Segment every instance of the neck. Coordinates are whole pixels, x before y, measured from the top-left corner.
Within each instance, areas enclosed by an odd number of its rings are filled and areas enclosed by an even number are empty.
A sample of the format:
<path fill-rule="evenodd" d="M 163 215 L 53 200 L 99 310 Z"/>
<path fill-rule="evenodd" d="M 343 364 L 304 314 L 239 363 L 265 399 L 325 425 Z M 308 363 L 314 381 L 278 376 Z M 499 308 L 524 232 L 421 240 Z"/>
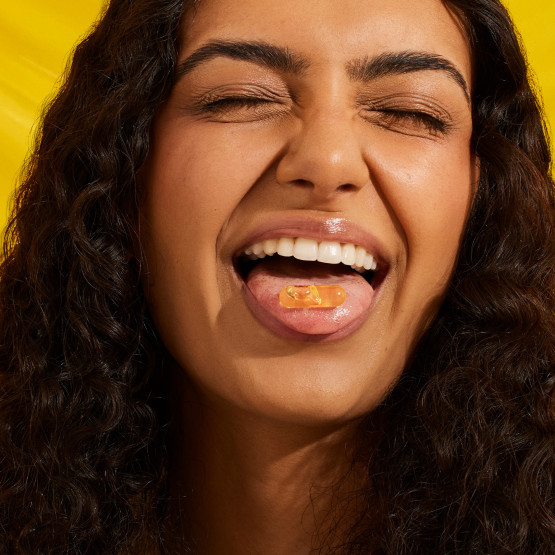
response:
<path fill-rule="evenodd" d="M 195 553 L 212 555 L 250 553 L 306 555 L 323 543 L 333 543 L 333 533 L 341 535 L 352 524 L 346 515 L 357 517 L 356 496 L 348 495 L 360 488 L 363 482 L 362 473 L 353 467 L 351 447 L 356 423 L 324 428 L 307 427 L 266 419 L 236 410 L 210 407 L 196 398 L 179 404 L 179 421 L 174 422 L 172 467 L 170 471 L 171 497 L 168 514 L 173 536 L 193 538 Z M 170 540 L 171 552 L 177 552 Z"/>

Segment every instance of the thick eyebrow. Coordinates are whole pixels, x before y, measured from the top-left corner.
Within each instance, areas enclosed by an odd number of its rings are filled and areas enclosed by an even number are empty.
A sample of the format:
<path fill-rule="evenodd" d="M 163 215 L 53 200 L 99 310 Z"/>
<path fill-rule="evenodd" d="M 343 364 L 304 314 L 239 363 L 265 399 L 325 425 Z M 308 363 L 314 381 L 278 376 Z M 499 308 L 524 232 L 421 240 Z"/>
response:
<path fill-rule="evenodd" d="M 291 53 L 288 49 L 262 42 L 216 40 L 207 43 L 197 49 L 178 65 L 175 78 L 179 79 L 190 72 L 201 64 L 218 57 L 222 57 L 251 62 L 287 73 L 301 74 L 309 64 L 301 57 Z"/>
<path fill-rule="evenodd" d="M 309 66 L 308 61 L 298 54 L 293 53 L 287 48 L 260 41 L 213 40 L 198 48 L 184 60 L 178 64 L 176 72 L 176 81 L 200 65 L 218 57 L 225 57 L 237 60 L 252 62 L 256 64 L 287 73 L 302 74 Z M 425 70 L 436 70 L 443 71 L 461 87 L 466 98 L 470 103 L 470 98 L 468 86 L 463 76 L 453 64 L 441 56 L 427 52 L 405 51 L 384 53 L 372 58 L 367 57 L 348 62 L 346 66 L 347 73 L 352 80 L 359 81 L 368 81 L 388 75 L 406 73 Z"/>
<path fill-rule="evenodd" d="M 383 53 L 373 58 L 365 58 L 348 62 L 346 67 L 349 77 L 356 81 L 369 81 L 386 75 L 401 74 L 425 70 L 443 71 L 461 87 L 467 100 L 471 102 L 467 83 L 463 76 L 453 64 L 441 56 L 425 52 L 403 51 L 405 52 L 395 52 Z"/>

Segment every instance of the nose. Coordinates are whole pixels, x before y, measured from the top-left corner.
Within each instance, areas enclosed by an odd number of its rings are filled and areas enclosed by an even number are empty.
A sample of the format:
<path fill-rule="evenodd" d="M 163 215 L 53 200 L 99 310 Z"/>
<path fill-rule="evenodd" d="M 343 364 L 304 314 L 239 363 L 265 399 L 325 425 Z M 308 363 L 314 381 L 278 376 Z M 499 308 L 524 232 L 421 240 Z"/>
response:
<path fill-rule="evenodd" d="M 370 180 L 369 169 L 364 159 L 359 135 L 356 131 L 356 122 L 353 116 L 340 110 L 319 109 L 314 111 L 300 120 L 296 130 L 289 142 L 285 152 L 277 165 L 276 176 L 279 183 L 309 189 L 321 200 L 330 198 L 339 193 L 354 192 L 365 186 Z"/>

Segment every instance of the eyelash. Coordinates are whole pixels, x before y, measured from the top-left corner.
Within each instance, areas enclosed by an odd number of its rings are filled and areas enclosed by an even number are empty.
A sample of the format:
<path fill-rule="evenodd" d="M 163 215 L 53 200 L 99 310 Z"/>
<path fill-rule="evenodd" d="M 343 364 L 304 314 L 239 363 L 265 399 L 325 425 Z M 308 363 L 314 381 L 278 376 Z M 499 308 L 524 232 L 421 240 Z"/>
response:
<path fill-rule="evenodd" d="M 266 104 L 268 109 L 272 104 L 283 104 L 275 99 L 244 95 L 245 96 L 227 96 L 205 99 L 200 99 L 196 104 L 196 113 L 218 116 L 222 116 L 235 109 L 249 108 L 254 109 L 263 109 Z"/>
<path fill-rule="evenodd" d="M 423 126 L 427 130 L 435 134 L 445 134 L 448 130 L 448 125 L 445 120 L 423 111 L 413 110 L 391 109 L 384 108 L 380 109 L 376 108 L 373 110 L 386 118 L 390 118 L 398 122 L 406 121 Z"/>
<path fill-rule="evenodd" d="M 270 100 L 254 97 L 244 96 L 246 97 L 226 97 L 210 101 L 204 105 L 205 109 L 215 111 L 225 110 L 230 107 L 248 107 L 265 103 L 270 103 Z"/>
<path fill-rule="evenodd" d="M 375 122 L 385 128 L 390 128 L 397 123 L 409 122 L 422 127 L 432 134 L 436 135 L 445 134 L 448 130 L 448 123 L 443 119 L 424 111 L 374 107 L 366 110 L 368 114 L 372 113 L 380 116 L 386 120 Z M 200 100 L 197 105 L 197 112 L 206 114 L 217 115 L 222 115 L 234 109 L 249 108 L 258 109 L 277 103 L 282 104 L 276 99 L 245 95 L 237 96 L 225 96 Z"/>

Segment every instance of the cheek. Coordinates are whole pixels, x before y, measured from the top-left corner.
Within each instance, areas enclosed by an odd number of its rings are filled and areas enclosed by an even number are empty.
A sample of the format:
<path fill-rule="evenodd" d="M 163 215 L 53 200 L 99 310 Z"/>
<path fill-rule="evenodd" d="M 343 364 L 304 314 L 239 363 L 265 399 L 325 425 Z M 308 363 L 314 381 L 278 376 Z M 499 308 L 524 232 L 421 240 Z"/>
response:
<path fill-rule="evenodd" d="M 218 238 L 236 208 L 260 176 L 272 162 L 279 147 L 274 136 L 256 129 L 249 133 L 236 133 L 231 126 L 183 124 L 178 118 L 164 118 L 163 112 L 154 129 L 153 143 L 154 147 L 141 171 L 141 180 L 146 193 L 141 206 L 141 240 L 148 263 L 148 271 L 144 281 L 153 314 L 161 330 L 167 329 L 163 336 L 173 338 L 173 328 L 189 329 L 191 320 L 186 314 L 196 314 L 195 327 L 190 331 L 194 337 L 203 326 L 212 328 L 222 304 L 218 292 Z"/>
<path fill-rule="evenodd" d="M 279 138 L 275 134 L 269 134 L 267 129 L 252 129 L 249 133 L 239 132 L 230 125 L 200 123 L 184 125 L 177 120 L 160 123 L 164 133 L 155 133 L 154 142 L 156 146 L 148 165 L 150 170 L 147 178 L 150 196 L 148 202 L 151 208 L 162 213 L 164 221 L 176 223 L 182 229 L 187 226 L 194 236 L 201 230 L 218 232 L 247 192 L 266 170 L 279 151 Z"/>
<path fill-rule="evenodd" d="M 379 153 L 379 161 L 374 164 L 374 177 L 381 196 L 404 244 L 403 255 L 396 261 L 393 271 L 402 286 L 396 290 L 393 309 L 397 317 L 391 320 L 398 332 L 391 335 L 407 338 L 406 351 L 410 352 L 437 312 L 443 299 L 455 265 L 465 224 L 473 198 L 474 184 L 478 178 L 478 172 L 470 151 L 469 140 L 462 139 L 458 141 L 446 141 L 440 145 L 432 143 L 426 149 L 420 144 L 417 151 L 410 142 L 384 146 Z"/>
<path fill-rule="evenodd" d="M 406 244 L 407 267 L 417 263 L 421 271 L 431 270 L 438 281 L 445 281 L 450 274 L 456 258 L 464 225 L 472 202 L 473 185 L 477 180 L 477 173 L 469 147 L 469 140 L 445 141 L 443 145 L 432 144 L 427 148 L 411 149 L 409 144 L 406 149 L 385 149 L 380 152 L 379 175 L 378 180 L 386 203 L 401 235 Z"/>
<path fill-rule="evenodd" d="M 439 287 L 444 287 L 451 275 L 456 261 L 465 224 L 472 201 L 475 177 L 469 152 L 454 151 L 445 156 L 433 159 L 415 180 L 414 191 L 414 205 L 409 209 L 406 205 L 403 211 L 406 219 L 407 239 L 409 246 L 409 255 L 426 263 L 423 269 L 423 278 L 433 283 L 437 283 Z"/>
<path fill-rule="evenodd" d="M 151 289 L 154 283 L 165 283 L 175 291 L 188 291 L 199 298 L 204 296 L 202 282 L 215 279 L 215 268 L 217 257 L 217 239 L 236 207 L 266 166 L 271 156 L 262 157 L 254 146 L 261 137 L 234 133 L 232 129 L 213 125 L 184 125 L 179 119 L 166 118 L 163 112 L 154 129 L 153 148 L 141 172 L 145 195 L 141 208 L 141 240 L 147 252 Z"/>

